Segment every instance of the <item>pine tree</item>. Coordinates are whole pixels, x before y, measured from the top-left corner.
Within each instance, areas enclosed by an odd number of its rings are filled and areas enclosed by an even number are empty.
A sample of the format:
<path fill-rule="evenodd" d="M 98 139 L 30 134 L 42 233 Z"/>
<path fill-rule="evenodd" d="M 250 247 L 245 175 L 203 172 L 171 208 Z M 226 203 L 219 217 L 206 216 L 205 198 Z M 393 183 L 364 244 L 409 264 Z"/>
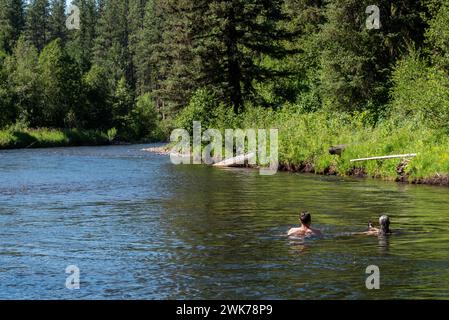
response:
<path fill-rule="evenodd" d="M 137 66 L 139 63 L 138 54 L 141 47 L 143 33 L 144 27 L 144 21 L 146 4 L 147 0 L 129 0 L 129 7 L 127 19 L 128 21 L 128 31 L 129 35 L 128 40 L 128 48 L 130 56 L 131 56 L 129 68 L 128 82 L 132 88 L 137 88 L 137 83 L 139 82 L 138 75 Z"/>
<path fill-rule="evenodd" d="M 15 44 L 24 28 L 25 24 L 24 17 L 24 0 L 0 0 L 0 51 L 3 50 L 8 53 L 12 53 Z"/>
<path fill-rule="evenodd" d="M 26 35 L 28 40 L 40 51 L 48 44 L 50 37 L 50 25 L 49 21 L 50 9 L 49 0 L 31 0 L 26 12 Z"/>
<path fill-rule="evenodd" d="M 148 0 L 144 10 L 144 14 L 140 31 L 135 35 L 136 40 L 134 55 L 133 54 L 136 76 L 136 94 L 141 95 L 151 90 L 152 77 L 151 75 L 153 68 L 151 58 L 153 48 L 156 44 L 161 42 L 161 35 L 160 28 L 161 26 L 157 18 L 156 12 L 157 8 L 154 6 L 155 2 L 154 0 Z"/>
<path fill-rule="evenodd" d="M 202 70 L 199 74 L 205 76 L 204 80 L 217 91 L 226 102 L 232 105 L 236 113 L 241 112 L 245 101 L 255 99 L 254 83 L 278 78 L 284 75 L 263 62 L 265 58 L 279 59 L 285 57 L 289 52 L 281 42 L 288 40 L 292 35 L 283 28 L 281 23 L 287 19 L 282 10 L 282 0 L 271 1 L 265 0 L 216 0 L 208 2 L 208 10 L 197 19 L 202 23 L 195 21 L 195 25 L 202 29 L 195 31 L 198 51 L 201 55 L 202 61 Z"/>
<path fill-rule="evenodd" d="M 420 13 L 423 9 L 419 1 L 411 0 L 405 0 L 395 3 L 385 0 L 379 2 L 381 29 L 367 30 L 366 25 L 366 8 L 373 3 L 367 0 L 335 0 L 328 5 L 326 11 L 326 17 L 328 21 L 320 34 L 322 70 L 321 76 L 322 82 L 321 91 L 325 104 L 335 109 L 353 111 L 369 108 L 376 115 L 380 113 L 388 101 L 390 86 L 391 67 L 400 56 L 401 52 L 406 52 L 409 45 L 415 42 L 419 47 L 422 43 L 424 26 Z"/>
<path fill-rule="evenodd" d="M 65 8 L 66 0 L 51 0 L 50 7 L 50 11 L 51 13 L 49 19 L 49 41 L 57 39 L 61 39 L 62 43 L 65 44 L 67 39 L 67 34 L 66 19 Z"/>
<path fill-rule="evenodd" d="M 136 93 L 140 96 L 146 93 L 150 93 L 157 108 L 158 112 L 164 116 L 165 112 L 164 101 L 160 94 L 161 82 L 163 78 L 163 74 L 161 70 L 161 61 L 160 56 L 164 53 L 161 49 L 163 31 L 165 18 L 163 14 L 163 7 L 159 4 L 159 0 L 148 0 L 146 5 L 142 28 L 138 37 L 137 49 L 134 54 L 134 62 L 136 73 Z"/>
<path fill-rule="evenodd" d="M 153 84 L 154 92 L 157 97 L 159 107 L 163 113 L 174 113 L 187 104 L 193 92 L 201 86 L 200 81 L 200 61 L 199 56 L 195 51 L 195 45 L 194 40 L 196 27 L 200 17 L 204 14 L 204 1 L 182 0 L 160 0 L 155 2 L 152 8 L 152 12 L 148 12 L 147 21 L 154 21 L 155 26 L 149 26 L 148 22 L 146 32 L 153 42 L 150 44 L 151 48 L 151 60 L 153 63 L 153 67 L 157 68 L 154 73 L 157 78 L 157 83 Z M 162 33 L 154 27 L 160 26 Z"/>
<path fill-rule="evenodd" d="M 322 0 L 285 0 L 284 7 L 284 11 L 288 18 L 285 22 L 285 26 L 293 35 L 292 40 L 287 43 L 288 47 L 297 51 L 293 54 L 289 55 L 280 62 L 279 69 L 291 72 L 289 77 L 272 82 L 273 90 L 273 96 L 277 98 L 280 96 L 291 102 L 295 101 L 302 111 L 308 112 L 317 110 L 321 108 L 321 98 L 319 94 L 319 89 L 321 81 L 319 72 L 321 63 L 320 49 L 318 40 L 323 24 L 327 21 L 324 14 L 325 2 Z"/>
<path fill-rule="evenodd" d="M 94 57 L 93 62 L 107 69 L 110 74 L 111 81 L 115 83 L 124 76 L 128 84 L 132 82 L 132 59 L 129 46 L 129 31 L 128 24 L 129 0 L 110 0 L 105 2 L 104 6 L 101 10 L 97 26 L 97 37 L 95 41 Z"/>
<path fill-rule="evenodd" d="M 69 34 L 68 49 L 69 53 L 77 62 L 81 67 L 83 72 L 87 72 L 91 67 L 93 60 L 93 52 L 96 35 L 96 27 L 98 16 L 98 9 L 96 5 L 96 0 L 77 0 L 72 3 L 80 9 L 80 30 L 70 30 Z"/>

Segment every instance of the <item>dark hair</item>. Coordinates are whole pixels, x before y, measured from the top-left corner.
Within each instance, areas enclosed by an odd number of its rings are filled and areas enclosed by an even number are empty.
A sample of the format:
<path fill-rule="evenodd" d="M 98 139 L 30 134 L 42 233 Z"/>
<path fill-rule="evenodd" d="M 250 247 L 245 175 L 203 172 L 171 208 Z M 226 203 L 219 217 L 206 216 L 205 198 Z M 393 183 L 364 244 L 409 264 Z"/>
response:
<path fill-rule="evenodd" d="M 302 212 L 300 216 L 300 219 L 301 223 L 307 226 L 311 224 L 311 214 L 308 212 Z"/>
<path fill-rule="evenodd" d="M 390 218 L 386 215 L 384 215 L 379 218 L 379 222 L 381 229 L 381 233 L 386 234 L 391 232 L 389 228 L 390 224 Z"/>

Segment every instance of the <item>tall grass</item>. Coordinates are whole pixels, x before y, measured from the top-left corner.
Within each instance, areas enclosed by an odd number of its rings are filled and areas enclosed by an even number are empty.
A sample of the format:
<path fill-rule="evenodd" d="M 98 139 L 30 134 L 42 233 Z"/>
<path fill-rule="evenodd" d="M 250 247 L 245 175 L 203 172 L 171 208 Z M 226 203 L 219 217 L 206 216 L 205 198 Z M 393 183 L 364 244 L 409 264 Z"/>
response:
<path fill-rule="evenodd" d="M 280 164 L 289 167 L 307 167 L 317 173 L 336 172 L 341 175 L 351 174 L 355 171 L 364 173 L 369 176 L 392 180 L 398 179 L 398 167 L 401 163 L 402 159 L 394 159 L 351 163 L 350 159 L 399 154 L 417 153 L 418 157 L 410 159 L 405 169 L 404 173 L 410 182 L 437 176 L 449 175 L 449 136 L 436 129 L 430 129 L 417 119 L 408 119 L 392 118 L 379 122 L 375 127 L 368 125 L 364 114 L 352 115 L 341 113 L 309 113 L 305 114 L 293 113 L 288 110 L 275 112 L 258 108 L 243 114 L 241 123 L 243 127 L 275 128 L 279 129 L 279 146 Z M 329 147 L 342 144 L 347 146 L 341 156 L 329 154 Z"/>

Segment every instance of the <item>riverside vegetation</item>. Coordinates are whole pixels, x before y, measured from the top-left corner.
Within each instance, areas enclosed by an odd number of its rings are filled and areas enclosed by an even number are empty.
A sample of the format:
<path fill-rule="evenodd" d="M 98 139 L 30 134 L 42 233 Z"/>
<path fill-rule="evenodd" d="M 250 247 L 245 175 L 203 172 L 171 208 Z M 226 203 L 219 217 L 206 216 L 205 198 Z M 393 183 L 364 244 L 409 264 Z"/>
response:
<path fill-rule="evenodd" d="M 325 174 L 361 175 L 419 183 L 449 184 L 449 0 L 362 1 L 358 0 L 194 0 L 77 0 L 72 2 L 80 8 L 80 30 L 66 30 L 65 0 L 0 0 L 0 139 L 0 148 L 100 144 L 116 141 L 150 141 L 167 139 L 173 128 L 191 128 L 193 121 L 201 121 L 204 128 L 279 128 L 279 162 L 284 169 Z M 352 158 L 417 152 L 417 157 L 405 162 L 397 159 L 351 164 Z M 374 4 L 380 8 L 380 29 L 368 30 L 366 8 Z M 337 144 L 348 145 L 341 156 L 329 155 L 328 147 Z"/>

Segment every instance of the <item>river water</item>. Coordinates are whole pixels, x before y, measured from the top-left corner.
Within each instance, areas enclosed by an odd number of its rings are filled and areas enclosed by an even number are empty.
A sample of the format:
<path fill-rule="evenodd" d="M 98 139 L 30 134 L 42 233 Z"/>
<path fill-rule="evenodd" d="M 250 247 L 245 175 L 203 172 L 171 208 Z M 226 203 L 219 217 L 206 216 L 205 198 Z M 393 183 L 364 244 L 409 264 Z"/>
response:
<path fill-rule="evenodd" d="M 167 157 L 140 151 L 144 146 L 127 146 L 0 151 L 0 299 L 384 299 L 427 298 L 448 299 L 449 292 L 449 188 L 404 185 L 380 181 L 283 173 L 272 176 L 260 176 L 257 170 L 212 168 L 201 166 L 173 166 Z M 284 233 L 297 223 L 299 212 L 306 209 L 313 214 L 313 226 L 326 233 L 323 239 L 288 239 Z M 385 239 L 371 236 L 355 236 L 350 233 L 365 230 L 368 220 L 375 221 L 384 212 L 391 216 L 393 229 L 399 229 L 402 233 Z M 367 290 L 366 285 L 366 267 L 376 265 L 380 270 L 380 290 Z M 80 290 L 66 289 L 66 268 L 71 264 L 80 269 Z"/>

